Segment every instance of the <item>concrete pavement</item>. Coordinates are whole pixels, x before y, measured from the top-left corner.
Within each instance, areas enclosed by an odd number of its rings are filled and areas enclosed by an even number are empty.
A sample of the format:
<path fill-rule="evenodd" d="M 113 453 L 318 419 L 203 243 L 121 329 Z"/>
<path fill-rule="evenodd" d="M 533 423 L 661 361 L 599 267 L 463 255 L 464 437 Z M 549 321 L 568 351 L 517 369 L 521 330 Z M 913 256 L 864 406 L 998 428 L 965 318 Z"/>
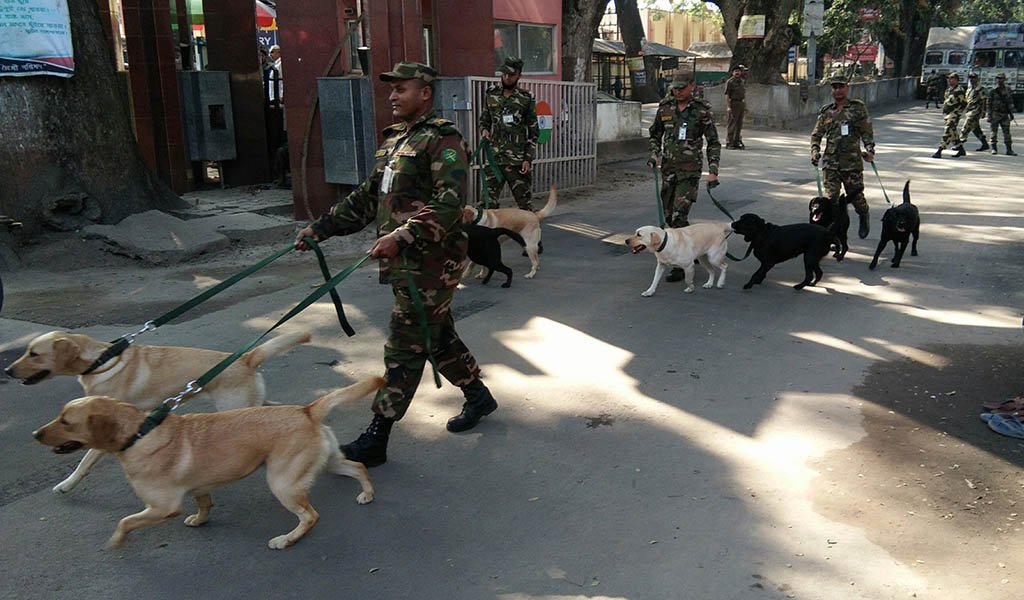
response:
<path fill-rule="evenodd" d="M 67 497 L 49 492 L 79 458 L 51 454 L 28 435 L 80 391 L 70 378 L 27 387 L 1 384 L 0 518 L 7 542 L 0 558 L 8 597 L 114 597 L 339 597 L 471 599 L 940 598 L 1004 599 L 1024 594 L 1024 552 L 1018 513 L 1024 499 L 1022 443 L 993 433 L 976 417 L 986 393 L 1020 393 L 1021 221 L 1020 158 L 972 154 L 960 160 L 927 158 L 941 133 L 941 115 L 914 105 L 876 119 L 879 169 L 893 200 L 908 177 L 924 222 L 919 257 L 905 256 L 901 269 L 867 269 L 885 202 L 872 172 L 865 173 L 874 229 L 867 240 L 853 239 L 845 262 L 826 261 L 821 286 L 794 293 L 803 268 L 794 260 L 772 269 L 765 284 L 745 293 L 739 289 L 757 265 L 731 262 L 726 288 L 684 294 L 678 284 L 663 284 L 654 298 L 639 297 L 650 281 L 655 259 L 629 255 L 621 240 L 639 225 L 657 223 L 653 186 L 640 159 L 602 169 L 600 186 L 563 193 L 556 215 L 545 223 L 541 269 L 534 281 L 521 278 L 529 263 L 508 245 L 505 260 L 516 273 L 511 290 L 470 280 L 456 297 L 457 328 L 481 363 L 501 408 L 468 434 L 449 435 L 443 425 L 463 402 L 451 385 L 435 390 L 428 374 L 406 418 L 396 426 L 387 464 L 372 471 L 378 498 L 368 506 L 355 505 L 356 483 L 324 474 L 311 495 L 322 520 L 308 537 L 282 553 L 266 549 L 266 540 L 294 526 L 294 518 L 276 503 L 259 474 L 217 491 L 211 522 L 194 530 L 176 520 L 133 533 L 118 552 L 100 549 L 118 519 L 140 507 L 114 460 L 106 460 Z M 0 358 L 6 364 L 32 336 L 60 325 L 66 313 L 17 320 L 19 314 L 39 315 L 39 290 L 75 300 L 96 315 L 80 330 L 104 339 L 125 332 L 126 315 L 176 299 L 239 270 L 200 262 L 175 269 L 141 270 L 109 291 L 84 287 L 101 272 L 84 268 L 69 278 L 17 271 L 8 279 Z M 391 296 L 369 267 L 339 286 L 357 336 L 342 337 L 325 301 L 302 313 L 294 325 L 313 329 L 315 342 L 265 364 L 269 396 L 281 402 L 307 402 L 325 390 L 378 372 Z M 731 213 L 755 212 L 777 224 L 803 221 L 815 186 L 805 134 L 746 130 L 746 152 L 723 151 L 721 186 L 714 192 Z M 318 276 L 306 257 L 289 257 L 239 294 L 157 331 L 141 342 L 232 349 L 269 325 L 308 291 Z M 329 423 L 345 442 L 369 421 L 368 403 L 340 408 Z M 342 266 L 366 247 L 333 240 L 324 245 L 332 264 Z M 703 193 L 691 216 L 698 220 L 725 220 Z M 961 372 L 963 355 L 1000 357 Z M 732 254 L 746 250 L 736 238 Z"/>

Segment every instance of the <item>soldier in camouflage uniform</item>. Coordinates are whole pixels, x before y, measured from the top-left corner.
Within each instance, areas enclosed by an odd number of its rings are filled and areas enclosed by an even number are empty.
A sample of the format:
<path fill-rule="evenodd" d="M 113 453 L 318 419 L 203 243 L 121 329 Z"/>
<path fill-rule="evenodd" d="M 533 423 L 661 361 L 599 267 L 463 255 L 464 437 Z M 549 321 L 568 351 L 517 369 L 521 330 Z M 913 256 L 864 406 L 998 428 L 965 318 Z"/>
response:
<path fill-rule="evenodd" d="M 741 134 L 745 110 L 745 87 L 746 67 L 741 64 L 733 67 L 731 71 L 732 75 L 726 82 L 724 94 L 726 103 L 727 117 L 727 141 L 726 148 L 735 149 L 745 149 Z"/>
<path fill-rule="evenodd" d="M 955 73 L 950 73 L 947 78 L 948 86 L 944 97 L 943 108 L 945 127 L 942 139 L 937 150 L 931 157 L 936 158 L 941 158 L 942 151 L 949 147 L 954 147 L 957 151 L 953 158 L 957 158 L 966 155 L 962 140 L 958 134 L 958 126 L 960 119 L 967 105 L 966 92 L 959 84 L 959 76 Z"/>
<path fill-rule="evenodd" d="M 708 187 L 717 186 L 721 147 L 710 104 L 693 96 L 695 85 L 691 73 L 676 73 L 669 87 L 671 95 L 660 102 L 653 123 L 649 129 L 649 144 L 651 156 L 647 164 L 653 168 L 660 165 L 663 180 L 660 195 L 663 209 L 669 227 L 684 227 L 689 225 L 688 216 L 692 204 L 697 200 L 700 180 L 704 164 L 704 155 L 703 151 L 705 140 L 707 145 Z M 681 281 L 684 277 L 683 269 L 674 267 L 665 281 Z"/>
<path fill-rule="evenodd" d="M 489 140 L 493 149 L 494 159 L 502 175 L 502 180 L 497 177 L 490 166 L 484 166 L 491 208 L 497 207 L 500 194 L 506 180 L 519 209 L 534 211 L 532 200 L 532 164 L 538 144 L 539 131 L 535 99 L 529 91 L 517 87 L 522 71 L 523 60 L 509 56 L 501 67 L 501 83 L 487 89 L 478 123 L 481 138 Z M 478 201 L 478 207 L 484 207 L 482 196 Z"/>
<path fill-rule="evenodd" d="M 960 139 L 966 143 L 969 134 L 973 134 L 980 140 L 981 145 L 976 151 L 984 151 L 989 149 L 989 145 L 980 125 L 980 120 L 986 111 L 987 91 L 980 85 L 977 73 L 970 73 L 968 77 L 968 86 L 965 97 L 966 101 L 965 117 L 964 124 L 961 130 Z"/>
<path fill-rule="evenodd" d="M 837 74 L 830 79 L 833 102 L 822 107 L 811 135 L 811 163 L 817 168 L 820 162 L 823 173 L 825 193 L 833 203 L 838 203 L 841 188 L 859 216 L 859 237 L 863 239 L 869 234 L 869 206 L 864 196 L 863 161 L 873 162 L 875 150 L 873 127 L 864 101 L 848 98 L 849 88 L 846 77 Z M 821 148 L 822 139 L 827 143 L 823 155 Z M 862 156 L 860 148 L 862 142 L 866 153 Z"/>
<path fill-rule="evenodd" d="M 379 77 L 392 86 L 390 99 L 397 122 L 384 131 L 385 141 L 375 155 L 374 169 L 367 179 L 327 213 L 299 232 L 295 246 L 301 250 L 309 249 L 304 237 L 322 240 L 332 236 L 355 233 L 375 221 L 379 237 L 369 253 L 380 260 L 380 282 L 391 284 L 395 300 L 384 350 L 386 387 L 378 391 L 372 406 L 374 418 L 364 434 L 352 443 L 340 446 L 346 457 L 370 467 L 386 463 L 386 449 L 392 424 L 403 417 L 418 386 L 430 350 L 439 371 L 449 382 L 461 388 L 466 398 L 462 413 L 448 421 L 447 428 L 454 432 L 470 429 L 484 416 L 496 410 L 496 402 L 480 378 L 480 367 L 456 332 L 449 308 L 465 262 L 468 241 L 460 223 L 465 202 L 468 154 L 464 140 L 452 122 L 435 116 L 433 109 L 435 70 L 420 63 L 402 62 Z M 417 290 L 425 311 L 429 339 L 422 334 L 423 324 L 413 300 L 412 285 Z"/>
<path fill-rule="evenodd" d="M 996 76 L 996 87 L 989 92 L 987 106 L 988 113 L 987 120 L 991 127 L 991 154 L 997 154 L 997 134 L 1000 127 L 1002 128 L 1004 141 L 1006 148 L 1005 155 L 1016 156 L 1016 154 L 1012 149 L 1012 139 L 1010 131 L 1010 123 L 1014 119 L 1013 112 L 1014 106 L 1012 94 L 1005 84 L 1005 75 L 1001 73 Z"/>

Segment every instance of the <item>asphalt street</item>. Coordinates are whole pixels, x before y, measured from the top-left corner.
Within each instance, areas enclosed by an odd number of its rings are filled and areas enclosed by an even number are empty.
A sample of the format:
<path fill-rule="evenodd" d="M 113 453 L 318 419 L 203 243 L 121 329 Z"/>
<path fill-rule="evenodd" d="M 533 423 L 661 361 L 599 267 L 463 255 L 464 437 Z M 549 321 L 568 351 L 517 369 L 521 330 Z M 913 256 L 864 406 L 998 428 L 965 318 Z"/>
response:
<path fill-rule="evenodd" d="M 964 159 L 930 159 L 941 134 L 941 112 L 907 104 L 875 118 L 877 160 L 885 190 L 895 203 L 907 178 L 923 219 L 919 252 L 892 270 L 890 245 L 876 271 L 868 270 L 887 202 L 871 168 L 864 171 L 873 229 L 866 240 L 857 239 L 855 215 L 846 261 L 823 260 L 825 275 L 817 287 L 793 291 L 803 272 L 799 259 L 775 267 L 763 285 L 742 291 L 756 260 L 730 262 L 725 288 L 684 293 L 679 283 L 663 283 L 653 298 L 640 297 L 654 273 L 654 256 L 629 254 L 622 240 L 639 226 L 658 224 L 653 182 L 641 159 L 601 167 L 598 186 L 563 192 L 555 215 L 545 221 L 541 269 L 533 281 L 522 278 L 530 265 L 513 244 L 505 245 L 505 261 L 516 273 L 510 290 L 469 280 L 454 300 L 458 331 L 479 360 L 500 408 L 469 433 L 450 435 L 443 425 L 461 407 L 462 397 L 450 384 L 435 390 L 428 370 L 409 413 L 393 430 L 388 463 L 370 471 L 378 494 L 370 505 L 356 505 L 357 483 L 324 473 L 310 497 L 322 520 L 293 548 L 274 552 L 266 541 L 294 527 L 295 518 L 275 501 L 260 472 L 215 491 L 212 520 L 201 528 L 184 527 L 181 517 L 131 534 L 120 550 L 103 550 L 118 519 L 142 509 L 115 460 L 105 459 L 71 494 L 50 492 L 82 456 L 53 454 L 30 436 L 81 389 L 71 377 L 27 387 L 0 378 L 0 505 L 2 596 L 13 598 L 406 598 L 478 600 L 832 598 L 1004 599 L 1024 596 L 1024 472 L 1024 441 L 992 433 L 978 418 L 982 398 L 974 383 L 1024 390 L 1019 361 L 1000 372 L 963 372 L 957 389 L 914 375 L 926 367 L 937 378 L 957 355 L 1014 357 L 1021 344 L 1021 245 L 1024 240 L 1023 158 L 971 152 Z M 379 373 L 391 297 L 371 264 L 338 286 L 358 335 L 344 338 L 327 302 L 319 302 L 286 326 L 313 330 L 314 342 L 264 364 L 269 398 L 286 403 L 306 403 L 327 390 Z M 816 187 L 807 133 L 746 130 L 746 151 L 722 150 L 721 185 L 714 193 L 734 217 L 751 211 L 776 224 L 803 222 Z M 157 330 L 139 342 L 232 350 L 275 322 L 317 282 L 315 268 L 270 269 L 242 294 Z M 85 285 L 98 269 L 53 278 L 78 282 L 74 305 L 97 316 L 76 331 L 111 340 L 136 322 L 132 305 L 158 298 L 172 306 L 233 271 L 207 271 L 201 262 L 153 280 L 100 291 Z M 14 273 L 4 277 L 8 298 L 0 324 L 0 363 L 8 364 L 33 336 L 63 325 L 15 318 L 45 297 L 46 273 Z M 370 421 L 369 400 L 337 409 L 328 422 L 343 442 L 355 437 Z M 727 220 L 703 191 L 690 220 Z M 355 257 L 360 249 L 332 239 L 324 247 L 334 265 Z M 951 408 L 942 425 L 916 418 L 913 410 L 940 403 Z M 987 485 L 994 490 L 986 507 L 962 511 Z M 979 474 L 966 473 L 967 461 L 938 455 L 954 451 L 975 457 Z M 741 257 L 746 245 L 735 235 L 729 251 Z M 894 384 L 872 385 L 872 375 L 883 371 Z M 903 401 L 916 407 L 905 414 L 890 404 Z M 891 451 L 911 435 L 921 442 Z"/>

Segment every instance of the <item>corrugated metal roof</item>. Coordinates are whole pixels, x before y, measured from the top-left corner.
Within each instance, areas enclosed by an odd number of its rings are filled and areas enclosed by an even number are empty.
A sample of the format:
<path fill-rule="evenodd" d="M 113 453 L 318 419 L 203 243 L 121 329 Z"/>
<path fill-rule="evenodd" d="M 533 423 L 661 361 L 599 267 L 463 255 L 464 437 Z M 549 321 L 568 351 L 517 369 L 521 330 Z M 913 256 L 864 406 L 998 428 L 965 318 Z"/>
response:
<path fill-rule="evenodd" d="M 689 46 L 689 51 L 705 58 L 727 58 L 732 56 L 732 52 L 727 43 L 723 42 L 694 42 Z"/>
<path fill-rule="evenodd" d="M 656 56 L 681 57 L 685 58 L 696 57 L 697 55 L 692 53 L 654 42 L 645 41 L 643 48 L 644 55 L 649 56 Z M 592 52 L 596 54 L 604 54 L 625 56 L 625 52 L 624 43 L 619 40 L 606 40 L 597 38 L 593 41 Z"/>

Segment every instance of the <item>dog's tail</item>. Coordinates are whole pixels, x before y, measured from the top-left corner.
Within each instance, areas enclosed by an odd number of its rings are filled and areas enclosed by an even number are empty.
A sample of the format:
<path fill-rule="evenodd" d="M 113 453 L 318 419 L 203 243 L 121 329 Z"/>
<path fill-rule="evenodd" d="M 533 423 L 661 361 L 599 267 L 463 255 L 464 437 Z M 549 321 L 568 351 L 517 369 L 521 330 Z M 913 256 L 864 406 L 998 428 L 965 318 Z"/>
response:
<path fill-rule="evenodd" d="M 910 204 L 911 202 L 909 189 L 910 183 L 910 179 L 908 179 L 905 184 L 903 191 L 903 204 Z"/>
<path fill-rule="evenodd" d="M 534 212 L 539 219 L 543 219 L 553 214 L 557 204 L 557 192 L 556 185 L 552 184 L 550 188 L 549 194 L 547 202 L 543 208 Z"/>
<path fill-rule="evenodd" d="M 507 236 L 517 242 L 520 246 L 525 247 L 526 243 L 522 236 L 518 233 L 512 230 L 505 228 L 498 227 L 500 228 L 494 228 L 495 232 Z"/>
<path fill-rule="evenodd" d="M 386 380 L 382 377 L 377 376 L 368 378 L 346 387 L 335 390 L 307 405 L 306 409 L 312 420 L 319 423 L 338 405 L 345 402 L 362 398 L 386 385 Z"/>
<path fill-rule="evenodd" d="M 260 366 L 262 362 L 269 358 L 285 352 L 300 344 L 308 343 L 311 339 L 311 334 L 307 331 L 300 331 L 277 336 L 241 356 L 241 362 L 250 368 L 254 369 Z"/>

